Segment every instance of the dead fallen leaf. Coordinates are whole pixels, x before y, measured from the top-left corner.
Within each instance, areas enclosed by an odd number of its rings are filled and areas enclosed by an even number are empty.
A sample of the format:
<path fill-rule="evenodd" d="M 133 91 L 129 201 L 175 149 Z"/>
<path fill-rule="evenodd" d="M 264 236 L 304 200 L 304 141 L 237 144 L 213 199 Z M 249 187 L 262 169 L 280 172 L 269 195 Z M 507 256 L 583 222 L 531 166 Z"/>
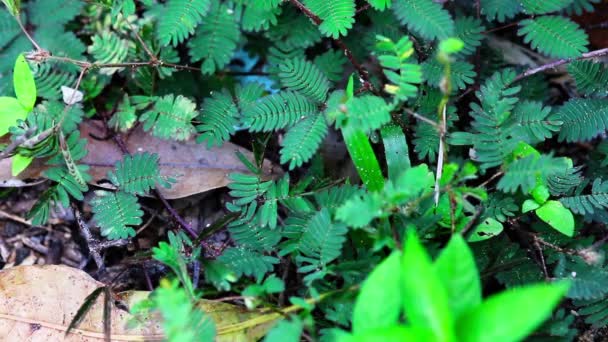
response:
<path fill-rule="evenodd" d="M 244 172 L 248 174 L 248 170 L 236 156 L 236 150 L 242 153 L 250 160 L 254 160 L 251 152 L 243 148 L 228 142 L 221 147 L 209 149 L 203 144 L 198 144 L 193 140 L 181 142 L 161 140 L 143 131 L 141 127 L 134 130 L 129 136 L 124 138 L 127 149 L 132 153 L 147 152 L 159 154 L 161 175 L 175 177 L 178 181 L 169 189 L 160 188 L 162 193 L 167 199 L 176 199 L 226 186 L 229 182 L 227 175 L 233 172 Z M 90 120 L 81 124 L 81 136 L 88 140 L 88 155 L 79 162 L 90 166 L 90 172 L 93 177 L 92 184 L 111 189 L 111 185 L 106 180 L 107 172 L 113 168 L 116 162 L 122 159 L 123 155 L 119 148 L 112 139 L 104 140 L 94 139 L 91 135 L 102 138 L 105 134 L 100 121 Z M 36 161 L 17 177 L 11 177 L 11 159 L 0 160 L 0 187 L 30 185 L 24 180 L 31 179 L 39 179 L 46 167 L 42 161 Z M 264 172 L 269 175 L 282 173 L 280 169 L 266 160 L 263 167 Z"/>
<path fill-rule="evenodd" d="M 58 341 L 63 340 L 65 332 L 75 314 L 88 295 L 103 284 L 96 281 L 83 271 L 61 265 L 20 266 L 0 271 L 0 339 L 8 337 L 15 341 Z M 216 324 L 218 335 L 217 340 L 222 342 L 235 341 L 255 341 L 262 337 L 281 316 L 276 313 L 264 313 L 246 310 L 235 305 L 213 301 L 202 300 L 199 305 L 209 314 Z M 157 318 L 153 317 L 142 325 L 128 328 L 127 323 L 133 316 L 112 304 L 111 341 L 152 341 L 164 339 L 160 322 Z M 101 295 L 77 328 L 64 341 L 103 341 L 103 302 Z M 139 291 L 132 291 L 116 295 L 129 306 L 148 296 L 149 292 Z"/>

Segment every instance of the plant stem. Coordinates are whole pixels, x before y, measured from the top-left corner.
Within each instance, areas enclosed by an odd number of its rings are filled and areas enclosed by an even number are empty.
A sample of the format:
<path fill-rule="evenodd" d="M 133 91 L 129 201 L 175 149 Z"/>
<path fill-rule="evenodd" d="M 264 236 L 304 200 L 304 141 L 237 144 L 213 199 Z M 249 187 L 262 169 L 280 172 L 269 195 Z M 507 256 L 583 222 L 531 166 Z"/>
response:
<path fill-rule="evenodd" d="M 608 55 L 608 48 L 604 48 L 602 49 L 596 50 L 585 53 L 578 57 L 572 58 L 560 59 L 550 63 L 533 68 L 527 70 L 515 78 L 514 82 L 518 81 L 522 79 L 544 71 L 546 70 L 555 68 L 560 66 L 566 64 L 579 60 L 599 57 L 603 56 Z"/>

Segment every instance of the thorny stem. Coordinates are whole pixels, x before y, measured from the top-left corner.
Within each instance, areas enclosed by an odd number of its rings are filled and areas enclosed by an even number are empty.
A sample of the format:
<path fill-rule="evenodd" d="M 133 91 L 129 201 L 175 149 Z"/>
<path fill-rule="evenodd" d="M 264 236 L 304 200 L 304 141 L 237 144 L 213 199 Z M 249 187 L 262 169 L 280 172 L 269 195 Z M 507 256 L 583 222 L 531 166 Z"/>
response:
<path fill-rule="evenodd" d="M 38 51 L 44 51 L 30 35 L 27 31 L 20 19 L 19 15 L 18 14 L 15 18 L 17 22 L 21 29 L 28 39 L 36 49 Z"/>
<path fill-rule="evenodd" d="M 333 39 L 340 49 L 342 49 L 345 55 L 350 62 L 357 71 L 362 82 L 364 90 L 365 88 L 373 92 L 376 92 L 369 78 L 369 72 L 357 61 L 352 52 L 340 39 L 335 38 Z M 298 0 L 288 0 L 310 19 L 312 20 L 314 24 L 318 26 L 322 24 L 323 20 L 311 11 L 303 4 Z"/>

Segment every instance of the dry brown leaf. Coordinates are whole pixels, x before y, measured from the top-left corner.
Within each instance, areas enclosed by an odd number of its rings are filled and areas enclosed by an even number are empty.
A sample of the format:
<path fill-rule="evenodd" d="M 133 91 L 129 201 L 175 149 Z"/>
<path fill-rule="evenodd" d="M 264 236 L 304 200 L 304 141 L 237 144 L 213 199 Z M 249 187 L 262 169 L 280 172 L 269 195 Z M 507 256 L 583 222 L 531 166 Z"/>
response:
<path fill-rule="evenodd" d="M 88 295 L 103 284 L 96 281 L 83 271 L 61 265 L 16 266 L 0 272 L 0 340 L 21 341 L 63 341 L 65 332 L 75 314 Z M 217 341 L 255 341 L 262 337 L 281 316 L 277 313 L 267 314 L 256 312 L 249 312 L 237 306 L 219 302 L 202 300 L 199 305 L 215 321 L 218 334 Z M 127 328 L 127 323 L 133 316 L 112 304 L 111 341 L 148 341 L 163 340 L 161 325 L 154 317 L 143 325 Z M 103 302 L 101 295 L 77 328 L 64 341 L 103 341 Z M 133 291 L 117 295 L 128 306 L 144 298 L 150 293 L 142 291 Z"/>
<path fill-rule="evenodd" d="M 154 137 L 149 133 L 144 132 L 140 126 L 124 139 L 127 149 L 132 153 L 147 152 L 159 154 L 161 175 L 175 177 L 178 181 L 169 189 L 159 189 L 167 199 L 176 199 L 226 186 L 229 182 L 227 175 L 233 172 L 242 172 L 249 173 L 247 169 L 236 156 L 236 150 L 242 153 L 250 160 L 254 160 L 251 152 L 243 148 L 228 142 L 221 147 L 209 149 L 203 144 L 198 144 L 193 140 L 181 142 L 162 140 Z M 122 159 L 123 155 L 113 139 L 101 140 L 93 138 L 91 134 L 96 137 L 103 137 L 105 134 L 100 121 L 89 120 L 81 124 L 81 136 L 88 140 L 88 155 L 78 163 L 90 165 L 90 172 L 93 177 L 92 184 L 107 188 L 111 186 L 106 180 L 107 172 L 113 168 L 116 162 Z M 33 164 L 17 177 L 11 177 L 11 159 L 0 160 L 0 186 L 23 186 L 28 184 L 23 180 L 39 178 L 46 167 L 41 161 Z M 272 165 L 269 161 L 265 161 L 263 169 L 266 174 L 270 175 L 281 172 L 280 168 Z"/>

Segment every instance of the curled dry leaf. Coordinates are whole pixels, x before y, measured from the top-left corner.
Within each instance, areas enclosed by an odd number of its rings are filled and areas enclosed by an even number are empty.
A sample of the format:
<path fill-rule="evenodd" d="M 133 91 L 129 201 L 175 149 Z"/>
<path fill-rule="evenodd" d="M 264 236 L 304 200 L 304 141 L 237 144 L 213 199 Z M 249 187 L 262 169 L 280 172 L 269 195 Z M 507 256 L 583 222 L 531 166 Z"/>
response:
<path fill-rule="evenodd" d="M 96 289 L 104 285 L 80 270 L 60 265 L 36 265 L 14 267 L 0 272 L 0 336 L 15 341 L 63 341 L 65 333 L 72 319 L 88 295 Z M 281 316 L 277 313 L 265 314 L 257 312 L 249 312 L 244 309 L 234 305 L 212 301 L 200 300 L 201 309 L 209 314 L 216 324 L 218 335 L 217 341 L 255 341 L 262 337 Z M 127 312 L 112 304 L 111 320 L 111 341 L 152 341 L 164 339 L 160 322 L 157 317 L 153 317 L 142 325 L 128 328 L 126 323 L 133 317 Z M 80 324 L 64 341 L 103 341 L 103 293 L 93 305 Z M 150 292 L 132 291 L 116 295 L 128 307 L 147 296 Z"/>
<path fill-rule="evenodd" d="M 160 158 L 160 169 L 162 175 L 176 178 L 177 182 L 169 189 L 160 188 L 164 196 L 169 199 L 176 199 L 226 186 L 229 182 L 227 175 L 233 172 L 250 173 L 237 157 L 235 152 L 239 151 L 245 155 L 247 159 L 254 160 L 251 152 L 243 148 L 228 142 L 221 147 L 208 149 L 205 145 L 198 144 L 193 140 L 181 142 L 162 140 L 154 137 L 139 127 L 124 138 L 126 146 L 130 153 L 150 152 L 158 154 Z M 111 184 L 106 180 L 108 171 L 114 167 L 115 163 L 123 158 L 122 152 L 116 144 L 113 139 L 97 139 L 92 137 L 106 137 L 101 121 L 89 120 L 80 125 L 81 136 L 88 140 L 88 155 L 78 163 L 89 165 L 93 179 L 91 183 L 100 187 L 111 188 Z M 46 167 L 43 162 L 37 160 L 17 177 L 11 177 L 11 159 L 0 160 L 0 187 L 29 185 L 28 179 L 38 179 Z M 264 172 L 269 176 L 281 173 L 280 168 L 265 160 L 263 167 Z"/>

